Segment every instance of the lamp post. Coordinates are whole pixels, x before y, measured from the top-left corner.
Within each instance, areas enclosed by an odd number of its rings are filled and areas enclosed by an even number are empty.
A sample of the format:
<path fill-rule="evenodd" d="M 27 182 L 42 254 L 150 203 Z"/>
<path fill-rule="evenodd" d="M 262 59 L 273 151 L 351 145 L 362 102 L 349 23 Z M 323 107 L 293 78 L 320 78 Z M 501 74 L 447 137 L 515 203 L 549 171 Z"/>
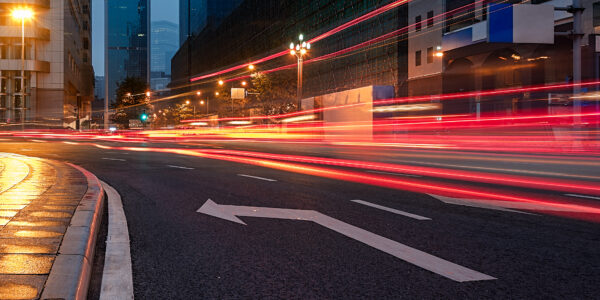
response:
<path fill-rule="evenodd" d="M 297 57 L 298 61 L 298 71 L 297 96 L 297 100 L 298 110 L 301 110 L 302 88 L 303 61 L 304 55 L 306 55 L 308 51 L 311 47 L 311 44 L 303 41 L 304 37 L 301 33 L 299 36 L 299 40 L 298 44 L 290 43 L 290 54 Z"/>
<path fill-rule="evenodd" d="M 26 92 L 25 83 L 25 19 L 30 20 L 33 16 L 33 11 L 28 8 L 20 8 L 12 11 L 12 17 L 21 21 L 21 34 L 22 32 L 21 41 L 21 102 L 21 118 L 23 130 L 25 126 L 25 113 L 26 109 L 25 102 L 25 96 Z"/>
<path fill-rule="evenodd" d="M 199 101 L 200 105 L 204 105 L 206 101 L 206 112 L 207 116 L 209 113 L 209 108 L 208 97 L 207 95 L 206 100 L 207 101 L 201 100 Z M 196 96 L 197 94 L 198 98 L 200 98 L 202 94 L 200 91 L 196 92 Z"/>

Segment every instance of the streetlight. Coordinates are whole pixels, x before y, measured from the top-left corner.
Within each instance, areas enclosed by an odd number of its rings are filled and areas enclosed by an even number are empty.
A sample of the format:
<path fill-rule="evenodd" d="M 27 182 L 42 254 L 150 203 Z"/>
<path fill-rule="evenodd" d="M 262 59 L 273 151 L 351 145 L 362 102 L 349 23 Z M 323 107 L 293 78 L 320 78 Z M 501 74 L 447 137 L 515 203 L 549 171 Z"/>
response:
<path fill-rule="evenodd" d="M 25 85 L 25 19 L 29 20 L 33 18 L 33 10 L 26 8 L 18 8 L 12 11 L 12 16 L 14 19 L 21 20 L 22 37 L 21 41 L 22 45 L 21 50 L 21 103 L 22 109 L 21 114 L 21 118 L 23 129 L 24 131 L 25 121 L 25 96 L 26 92 Z"/>
<path fill-rule="evenodd" d="M 251 64 L 248 66 L 249 70 L 254 70 L 255 68 L 255 66 Z"/>
<path fill-rule="evenodd" d="M 298 73 L 297 94 L 298 110 L 302 109 L 301 108 L 302 88 L 303 59 L 304 57 L 311 48 L 311 44 L 303 41 L 304 37 L 301 33 L 299 36 L 299 40 L 298 44 L 290 43 L 290 54 L 297 57 L 298 61 Z"/>
<path fill-rule="evenodd" d="M 247 82 L 246 81 L 242 81 L 241 84 L 242 86 L 246 86 L 247 84 Z"/>
<path fill-rule="evenodd" d="M 221 87 L 224 83 L 224 81 L 223 80 L 219 80 L 218 83 Z"/>

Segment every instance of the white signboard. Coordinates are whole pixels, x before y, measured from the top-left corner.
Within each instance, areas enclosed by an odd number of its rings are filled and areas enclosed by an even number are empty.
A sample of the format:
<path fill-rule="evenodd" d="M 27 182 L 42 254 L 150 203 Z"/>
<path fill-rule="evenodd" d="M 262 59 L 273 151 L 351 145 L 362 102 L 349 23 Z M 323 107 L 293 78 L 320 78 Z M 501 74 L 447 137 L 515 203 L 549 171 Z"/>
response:
<path fill-rule="evenodd" d="M 243 88 L 231 88 L 231 98 L 234 99 L 245 99 L 246 94 L 246 90 Z"/>

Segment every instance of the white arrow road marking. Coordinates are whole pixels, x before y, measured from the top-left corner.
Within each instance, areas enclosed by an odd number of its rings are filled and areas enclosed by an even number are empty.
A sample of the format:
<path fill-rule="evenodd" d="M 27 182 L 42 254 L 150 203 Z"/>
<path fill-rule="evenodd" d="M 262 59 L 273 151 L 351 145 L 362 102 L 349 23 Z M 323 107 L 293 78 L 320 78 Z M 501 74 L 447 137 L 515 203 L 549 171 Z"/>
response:
<path fill-rule="evenodd" d="M 430 218 L 402 211 L 387 207 L 376 204 L 361 200 L 350 200 L 353 202 L 368 206 L 393 213 L 396 214 L 404 216 L 418 220 L 431 220 Z"/>
<path fill-rule="evenodd" d="M 448 204 L 463 206 L 479 208 L 502 211 L 517 213 L 534 215 L 534 214 L 526 212 L 510 209 L 498 205 L 494 205 L 486 200 L 484 204 L 482 201 L 454 198 L 437 195 L 432 194 L 428 194 L 428 195 Z M 492 202 L 497 202 L 495 201 L 489 201 Z"/>
<path fill-rule="evenodd" d="M 194 170 L 194 168 L 185 167 L 181 166 L 171 165 L 167 165 L 167 167 L 181 169 L 190 170 Z"/>
<path fill-rule="evenodd" d="M 592 199 L 596 200 L 600 200 L 600 197 L 589 196 L 585 195 L 573 194 L 566 194 L 564 195 L 569 196 L 583 198 Z"/>
<path fill-rule="evenodd" d="M 100 159 L 106 160 L 117 161 L 126 161 L 125 159 L 113 158 L 104 158 L 106 157 Z"/>
<path fill-rule="evenodd" d="M 276 182 L 278 180 L 272 179 L 261 177 L 255 176 L 243 174 L 236 174 L 239 176 L 261 180 L 272 182 Z"/>
<path fill-rule="evenodd" d="M 490 276 L 453 263 L 432 255 L 362 229 L 338 220 L 313 210 L 302 210 L 275 208 L 225 205 L 219 205 L 209 199 L 197 212 L 202 213 L 237 223 L 247 225 L 237 217 L 242 216 L 268 218 L 311 221 L 384 252 L 410 263 L 455 281 L 462 282 L 484 280 L 492 280 L 496 278 Z"/>

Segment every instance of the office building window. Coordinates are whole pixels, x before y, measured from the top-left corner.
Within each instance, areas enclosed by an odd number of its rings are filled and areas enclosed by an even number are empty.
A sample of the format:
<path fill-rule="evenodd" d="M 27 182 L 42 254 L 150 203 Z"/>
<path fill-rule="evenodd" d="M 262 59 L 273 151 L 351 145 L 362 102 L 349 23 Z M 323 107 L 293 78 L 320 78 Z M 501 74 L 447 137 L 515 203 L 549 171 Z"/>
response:
<path fill-rule="evenodd" d="M 416 66 L 420 66 L 421 64 L 421 54 L 422 54 L 421 50 L 415 52 L 415 64 Z"/>
<path fill-rule="evenodd" d="M 593 27 L 600 26 L 600 2 L 595 2 L 597 3 L 593 3 Z"/>
<path fill-rule="evenodd" d="M 429 11 L 427 14 L 427 26 L 428 28 L 433 26 L 434 24 L 434 19 L 433 21 L 434 13 L 433 11 Z"/>
<path fill-rule="evenodd" d="M 427 47 L 427 63 L 430 64 L 428 63 L 433 63 L 434 54 L 433 47 L 429 47 L 428 49 Z"/>
<path fill-rule="evenodd" d="M 422 18 L 420 15 L 415 17 L 415 31 L 419 31 L 421 30 L 421 26 Z"/>

